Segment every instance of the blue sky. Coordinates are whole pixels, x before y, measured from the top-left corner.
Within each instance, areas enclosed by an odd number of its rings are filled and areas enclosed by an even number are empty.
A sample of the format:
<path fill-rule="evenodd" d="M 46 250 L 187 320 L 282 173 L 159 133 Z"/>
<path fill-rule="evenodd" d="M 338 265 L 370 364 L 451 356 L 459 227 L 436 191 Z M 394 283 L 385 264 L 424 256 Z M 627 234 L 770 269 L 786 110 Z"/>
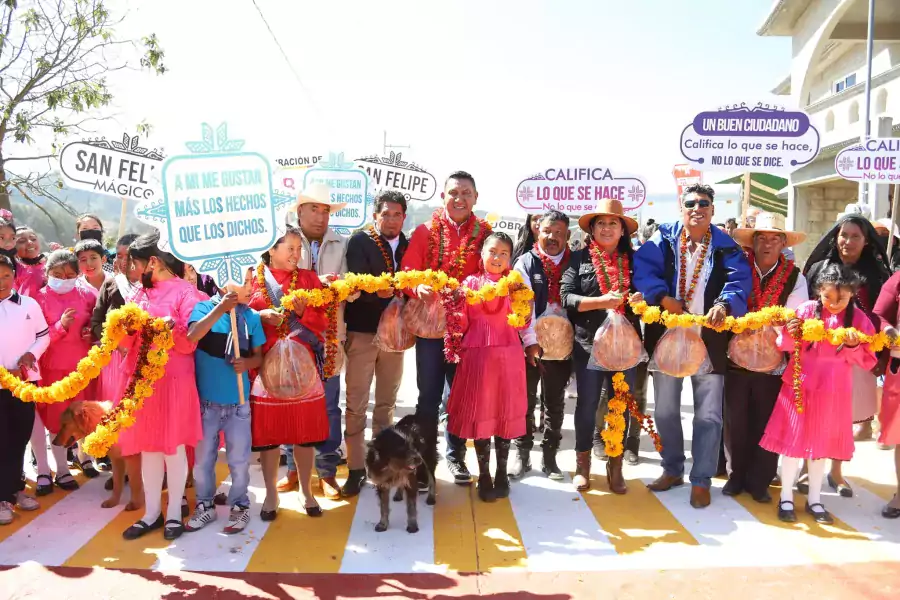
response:
<path fill-rule="evenodd" d="M 478 180 L 482 207 L 501 212 L 515 211 L 515 189 L 520 179 L 548 167 L 604 165 L 643 176 L 652 194 L 675 191 L 670 169 L 679 160 L 679 133 L 697 112 L 727 102 L 761 100 L 790 67 L 790 39 L 757 37 L 755 32 L 771 5 L 770 0 L 468 1 L 342 1 L 256 0 L 302 79 L 302 87 L 294 78 L 250 0 L 156 0 L 128 3 L 130 12 L 120 35 L 158 34 L 171 72 L 160 78 L 138 73 L 113 77 L 120 131 L 146 118 L 156 127 L 150 145 L 163 145 L 169 154 L 182 152 L 181 142 L 197 137 L 200 122 L 229 122 L 231 136 L 246 138 L 248 147 L 270 157 L 344 151 L 347 156 L 380 153 L 385 128 L 391 143 L 413 146 L 402 152 L 441 179 L 458 167 L 472 172 Z"/>

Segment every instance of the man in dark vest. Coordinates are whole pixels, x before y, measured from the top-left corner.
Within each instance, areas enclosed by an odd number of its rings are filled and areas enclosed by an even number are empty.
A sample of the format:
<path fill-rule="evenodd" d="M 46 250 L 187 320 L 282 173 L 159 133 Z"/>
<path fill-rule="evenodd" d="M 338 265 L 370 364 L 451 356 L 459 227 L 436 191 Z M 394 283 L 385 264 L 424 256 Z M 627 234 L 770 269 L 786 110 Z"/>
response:
<path fill-rule="evenodd" d="M 672 314 L 705 315 L 712 326 L 720 325 L 728 315 L 739 317 L 745 315 L 751 286 L 750 268 L 744 253 L 729 236 L 711 225 L 715 192 L 709 185 L 695 184 L 685 189 L 680 200 L 682 222 L 665 224 L 635 253 L 633 283 L 649 304 L 658 306 Z M 692 486 L 690 504 L 696 509 L 710 505 L 711 478 L 716 475 L 721 442 L 724 381 L 728 335 L 704 327 L 701 334 L 712 368 L 712 373 L 692 375 L 694 415 L 691 452 L 693 463 L 690 479 Z M 683 379 L 655 370 L 653 376 L 656 424 L 662 440 L 662 476 L 647 486 L 653 491 L 662 492 L 683 484 L 685 460 L 681 410 Z M 661 324 L 653 324 L 645 327 L 645 345 L 651 356 L 665 329 Z"/>
<path fill-rule="evenodd" d="M 532 323 L 521 335 L 525 349 L 529 409 L 526 421 L 526 434 L 515 441 L 517 452 L 510 474 L 512 478 L 520 478 L 531 470 L 530 452 L 533 447 L 535 426 L 534 413 L 538 403 L 538 384 L 541 383 L 541 397 L 545 408 L 543 412 L 542 471 L 552 479 L 561 480 L 563 475 L 556 462 L 556 455 L 559 447 L 564 413 L 565 389 L 572 373 L 571 359 L 567 357 L 563 360 L 542 360 L 543 351 L 538 344 L 533 322 L 549 309 L 560 308 L 560 284 L 562 276 L 568 266 L 571 252 L 568 247 L 569 231 L 569 217 L 556 210 L 551 210 L 539 217 L 538 238 L 533 248 L 518 258 L 513 268 L 521 273 L 526 284 L 533 290 Z"/>
<path fill-rule="evenodd" d="M 764 432 L 782 386 L 782 377 L 787 361 L 783 360 L 781 365 L 769 373 L 754 372 L 744 369 L 729 361 L 725 382 L 725 413 L 724 436 L 729 478 L 723 489 L 724 495 L 735 496 L 745 491 L 757 502 L 772 502 L 768 488 L 777 471 L 779 456 L 760 447 L 759 442 Z M 783 254 L 783 249 L 803 242 L 807 235 L 797 232 L 785 231 L 784 216 L 777 214 L 762 212 L 757 215 L 754 228 L 736 228 L 733 237 L 740 246 L 752 248 L 748 255 L 752 271 L 753 291 L 748 302 L 748 311 L 757 311 L 769 306 L 785 306 L 794 310 L 809 298 L 807 283 L 799 268 Z"/>
<path fill-rule="evenodd" d="M 346 403 L 345 435 L 349 473 L 341 494 L 346 497 L 358 495 L 366 478 L 365 455 L 365 435 L 370 389 L 375 379 L 375 401 L 373 411 L 373 436 L 393 424 L 393 414 L 403 373 L 404 352 L 385 352 L 373 343 L 381 315 L 394 297 L 394 290 L 360 294 L 359 298 L 347 304 L 344 312 L 347 334 L 345 349 L 348 364 L 345 373 Z M 374 223 L 354 233 L 347 243 L 347 268 L 350 273 L 378 275 L 396 272 L 408 245 L 406 237 L 402 232 L 407 206 L 405 195 L 396 191 L 383 191 L 375 199 Z"/>

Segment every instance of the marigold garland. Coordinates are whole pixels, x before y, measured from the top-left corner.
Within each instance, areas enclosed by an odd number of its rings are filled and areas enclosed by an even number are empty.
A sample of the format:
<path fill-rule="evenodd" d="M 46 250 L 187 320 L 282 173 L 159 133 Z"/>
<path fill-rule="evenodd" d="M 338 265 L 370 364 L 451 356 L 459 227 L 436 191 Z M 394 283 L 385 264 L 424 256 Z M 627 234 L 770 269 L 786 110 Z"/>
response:
<path fill-rule="evenodd" d="M 711 243 L 711 232 L 707 231 L 704 235 L 700 243 L 700 254 L 693 272 L 689 288 L 685 289 L 687 282 L 687 275 L 686 271 L 688 247 L 690 239 L 687 232 L 687 228 L 683 228 L 680 243 L 679 288 L 679 298 L 683 303 L 685 307 L 689 307 L 701 274 L 703 269 L 708 249 Z"/>
<path fill-rule="evenodd" d="M 141 329 L 141 344 L 133 376 L 119 404 L 103 418 L 95 431 L 87 436 L 83 442 L 83 450 L 90 455 L 98 458 L 106 455 L 111 447 L 117 443 L 119 434 L 123 430 L 133 425 L 135 421 L 135 413 L 142 408 L 144 400 L 153 394 L 153 384 L 164 375 L 169 352 L 175 345 L 170 329 L 162 319 L 155 319 Z"/>
<path fill-rule="evenodd" d="M 596 278 L 602 295 L 612 292 L 616 292 L 624 296 L 628 295 L 631 285 L 631 270 L 628 255 L 615 250 L 611 255 L 600 248 L 596 241 L 590 240 L 589 251 Z M 614 309 L 621 314 L 625 313 L 625 302 Z M 613 281 L 610 274 L 611 269 L 617 280 Z"/>
<path fill-rule="evenodd" d="M 266 285 L 265 274 L 266 264 L 260 263 L 257 268 L 256 273 L 258 288 L 269 309 L 276 309 L 270 296 Z M 287 319 L 284 319 L 277 329 L 280 338 L 284 338 L 288 336 L 290 332 Z M 292 275 L 288 291 L 285 297 L 295 291 L 300 271 L 295 269 Z"/>
<path fill-rule="evenodd" d="M 535 246 L 536 253 L 542 264 L 546 276 L 548 288 L 548 304 L 561 305 L 561 278 L 563 271 L 563 267 L 568 265 L 570 258 L 570 250 L 567 245 L 562 258 L 558 264 L 554 263 L 552 259 L 543 253 L 538 245 Z"/>
<path fill-rule="evenodd" d="M 748 301 L 748 310 L 752 312 L 764 307 L 775 306 L 779 300 L 788 279 L 795 267 L 795 263 L 782 255 L 778 258 L 776 269 L 769 281 L 764 292 L 761 288 L 761 278 L 757 270 L 754 252 L 750 250 L 747 254 L 748 261 L 751 266 L 752 280 L 752 294 Z"/>
<path fill-rule="evenodd" d="M 55 383 L 41 387 L 17 377 L 4 368 L 0 366 L 0 387 L 11 391 L 13 395 L 23 401 L 47 404 L 58 403 L 72 399 L 84 390 L 90 382 L 98 377 L 102 369 L 109 364 L 112 354 L 126 336 L 143 328 L 145 323 L 150 319 L 149 315 L 135 304 L 127 304 L 123 307 L 109 312 L 104 325 L 104 329 L 99 345 L 91 348 L 86 357 L 80 360 L 75 371 Z"/>
<path fill-rule="evenodd" d="M 605 419 L 606 426 L 601 433 L 607 456 L 612 457 L 620 456 L 624 450 L 623 443 L 626 426 L 625 421 L 625 411 L 629 411 L 640 423 L 641 427 L 652 439 L 657 452 L 661 452 L 662 446 L 660 437 L 654 428 L 652 418 L 640 412 L 634 399 L 629 392 L 629 387 L 622 372 L 613 374 L 612 380 L 614 395 L 609 401 L 608 405 L 609 409 Z"/>

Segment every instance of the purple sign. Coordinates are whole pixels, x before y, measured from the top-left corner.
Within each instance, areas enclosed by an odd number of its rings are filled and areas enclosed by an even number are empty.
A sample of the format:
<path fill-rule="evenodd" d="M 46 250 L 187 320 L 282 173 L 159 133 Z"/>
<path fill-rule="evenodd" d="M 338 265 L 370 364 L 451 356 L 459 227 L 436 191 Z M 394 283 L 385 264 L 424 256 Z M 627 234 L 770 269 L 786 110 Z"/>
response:
<path fill-rule="evenodd" d="M 818 153 L 820 142 L 819 133 L 802 111 L 791 111 L 761 103 L 752 108 L 743 103 L 710 111 L 700 112 L 684 130 L 681 137 L 681 153 L 698 170 L 750 171 L 787 174 L 804 164 L 811 162 Z"/>
<path fill-rule="evenodd" d="M 634 211 L 641 207 L 646 199 L 646 187 L 640 178 L 622 173 L 613 174 L 612 169 L 604 167 L 558 168 L 552 167 L 522 181 L 517 188 L 517 203 L 527 213 L 539 213 L 552 209 L 558 210 L 570 215 L 579 215 L 591 212 L 599 201 L 605 199 L 616 199 L 622 202 L 625 211 Z"/>
<path fill-rule="evenodd" d="M 858 145 L 846 148 L 839 152 L 835 159 L 835 169 L 842 178 L 855 181 L 865 180 L 881 183 L 900 183 L 900 138 L 872 138 Z"/>

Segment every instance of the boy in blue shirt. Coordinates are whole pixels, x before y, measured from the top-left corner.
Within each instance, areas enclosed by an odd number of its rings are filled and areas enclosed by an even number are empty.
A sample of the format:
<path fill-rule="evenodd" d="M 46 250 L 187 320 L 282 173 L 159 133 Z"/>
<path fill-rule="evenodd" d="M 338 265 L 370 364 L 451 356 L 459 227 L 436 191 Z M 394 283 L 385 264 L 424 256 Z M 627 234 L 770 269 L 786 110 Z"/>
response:
<path fill-rule="evenodd" d="M 216 491 L 215 468 L 218 453 L 220 432 L 224 433 L 227 459 L 231 476 L 231 487 L 227 498 L 231 509 L 228 523 L 223 532 L 230 534 L 241 532 L 250 521 L 248 491 L 251 448 L 250 382 L 247 372 L 260 366 L 262 362 L 262 347 L 266 340 L 258 312 L 246 306 L 250 296 L 252 271 L 248 269 L 243 286 L 228 285 L 225 296 L 219 294 L 196 305 L 190 319 L 188 338 L 199 345 L 195 354 L 196 381 L 201 402 L 203 437 L 196 449 L 196 460 L 193 473 L 197 502 L 194 513 L 185 527 L 187 532 L 197 531 L 216 519 L 214 496 Z M 241 358 L 234 359 L 230 311 L 236 310 L 238 335 Z M 243 378 L 244 400 L 240 403 L 236 373 Z"/>

